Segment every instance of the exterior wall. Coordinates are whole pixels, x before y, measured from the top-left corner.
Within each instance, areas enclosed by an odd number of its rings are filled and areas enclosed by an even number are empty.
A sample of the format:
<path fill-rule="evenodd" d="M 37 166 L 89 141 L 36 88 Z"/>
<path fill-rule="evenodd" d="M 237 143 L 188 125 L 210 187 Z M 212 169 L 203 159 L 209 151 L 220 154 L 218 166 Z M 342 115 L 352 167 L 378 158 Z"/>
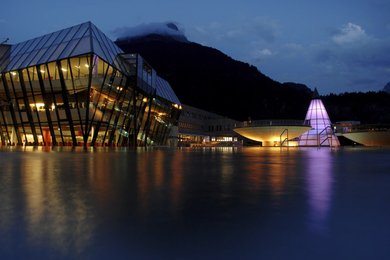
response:
<path fill-rule="evenodd" d="M 233 128 L 239 125 L 240 122 L 200 109 L 186 105 L 183 105 L 183 109 L 179 119 L 179 139 L 178 146 L 194 146 L 199 145 L 212 146 L 223 145 L 229 146 L 236 144 L 240 141 L 239 135 L 234 132 Z"/>
<path fill-rule="evenodd" d="M 144 76 L 134 77 L 127 76 L 113 66 L 107 63 L 94 54 L 89 54 L 65 59 L 12 71 L 2 72 L 0 83 L 0 136 L 2 145 L 41 145 L 128 146 L 165 145 L 171 127 L 177 123 L 180 112 L 172 103 L 156 95 L 156 91 L 146 91 L 138 85 L 149 83 L 144 81 Z M 141 73 L 146 74 L 141 67 Z"/>

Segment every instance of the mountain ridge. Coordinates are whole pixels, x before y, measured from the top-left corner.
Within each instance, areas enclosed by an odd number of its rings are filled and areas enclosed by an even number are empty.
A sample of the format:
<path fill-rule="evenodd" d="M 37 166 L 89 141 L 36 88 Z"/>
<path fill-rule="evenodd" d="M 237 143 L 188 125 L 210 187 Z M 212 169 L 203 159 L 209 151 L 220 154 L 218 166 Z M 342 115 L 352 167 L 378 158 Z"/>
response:
<path fill-rule="evenodd" d="M 290 83 L 282 84 L 265 75 L 254 66 L 247 63 L 235 60 L 217 49 L 201 45 L 197 43 L 176 41 L 172 37 L 152 34 L 148 36 L 116 41 L 117 45 L 127 52 L 139 53 L 169 82 L 181 101 L 186 104 L 239 120 L 277 118 L 304 118 L 307 107 L 310 101 L 311 90 L 304 85 Z M 303 96 L 306 102 L 304 106 L 296 103 L 291 97 Z"/>
<path fill-rule="evenodd" d="M 272 79 L 264 74 L 256 67 L 247 63 L 235 60 L 217 49 L 188 41 L 180 41 L 169 35 L 150 34 L 143 36 L 117 40 L 116 44 L 127 53 L 140 53 L 152 67 L 156 69 L 159 75 L 166 79 L 170 84 L 182 103 L 242 121 L 246 120 L 271 119 L 304 119 L 312 96 L 313 91 L 304 84 L 289 82 L 281 83 Z M 390 94 L 384 92 L 355 93 L 331 94 L 321 97 L 333 122 L 353 120 L 358 120 L 364 123 L 390 123 Z"/>

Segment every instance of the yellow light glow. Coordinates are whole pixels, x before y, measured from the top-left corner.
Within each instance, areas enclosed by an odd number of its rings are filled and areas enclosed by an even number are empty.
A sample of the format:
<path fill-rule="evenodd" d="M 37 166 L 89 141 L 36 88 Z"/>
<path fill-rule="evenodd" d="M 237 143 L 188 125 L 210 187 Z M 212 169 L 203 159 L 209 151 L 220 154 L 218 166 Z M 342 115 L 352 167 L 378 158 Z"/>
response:
<path fill-rule="evenodd" d="M 34 106 L 39 107 L 44 106 L 44 103 L 36 103 L 34 104 L 30 104 L 30 106 Z"/>
<path fill-rule="evenodd" d="M 65 72 L 67 71 L 67 69 L 63 68 L 60 69 Z"/>
<path fill-rule="evenodd" d="M 89 68 L 89 65 L 87 64 L 85 64 L 85 67 Z"/>
<path fill-rule="evenodd" d="M 148 100 L 145 96 L 142 101 L 145 102 L 149 101 Z"/>
<path fill-rule="evenodd" d="M 15 72 L 11 72 L 11 74 L 14 76 L 18 74 Z"/>
<path fill-rule="evenodd" d="M 45 73 L 45 71 L 44 70 L 40 70 L 41 73 Z"/>

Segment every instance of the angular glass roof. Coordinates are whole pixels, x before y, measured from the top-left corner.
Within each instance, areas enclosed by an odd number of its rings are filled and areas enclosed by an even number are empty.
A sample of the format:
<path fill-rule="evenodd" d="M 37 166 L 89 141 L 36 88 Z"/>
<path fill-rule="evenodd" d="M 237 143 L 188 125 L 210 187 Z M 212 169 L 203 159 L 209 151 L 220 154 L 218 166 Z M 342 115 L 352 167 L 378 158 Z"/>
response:
<path fill-rule="evenodd" d="M 86 22 L 75 26 L 58 31 L 16 44 L 11 46 L 10 53 L 6 57 L 0 58 L 0 67 L 2 72 L 16 70 L 65 58 L 77 56 L 90 53 L 94 53 L 107 62 L 111 64 L 115 64 L 117 55 L 124 52 L 102 32 L 96 26 L 90 22 Z"/>
<path fill-rule="evenodd" d="M 158 76 L 157 75 L 156 84 L 156 94 L 161 97 L 176 104 L 181 104 L 177 96 L 176 95 L 168 82 L 162 78 Z"/>
<path fill-rule="evenodd" d="M 123 51 L 91 22 L 86 22 L 81 24 L 51 33 L 13 45 L 0 45 L 0 73 L 8 72 L 67 58 L 87 54 L 93 53 L 118 69 L 125 73 L 130 73 L 124 61 L 120 59 L 121 55 L 126 60 L 135 59 L 134 54 L 123 55 Z M 150 86 L 156 89 L 156 94 L 161 97 L 176 104 L 181 104 L 168 82 L 157 75 L 156 85 Z"/>

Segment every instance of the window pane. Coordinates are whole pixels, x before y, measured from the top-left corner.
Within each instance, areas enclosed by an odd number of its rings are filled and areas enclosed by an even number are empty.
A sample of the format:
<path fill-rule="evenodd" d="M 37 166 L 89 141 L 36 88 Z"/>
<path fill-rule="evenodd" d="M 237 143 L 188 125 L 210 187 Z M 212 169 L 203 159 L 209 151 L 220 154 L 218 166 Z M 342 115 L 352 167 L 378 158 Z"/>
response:
<path fill-rule="evenodd" d="M 67 45 L 63 52 L 58 59 L 61 59 L 69 57 L 71 53 L 80 39 L 74 39 L 76 40 L 71 40 Z"/>
<path fill-rule="evenodd" d="M 42 37 L 42 39 L 36 47 L 36 49 L 41 49 L 48 39 L 49 39 L 50 35 L 46 35 Z"/>
<path fill-rule="evenodd" d="M 84 23 L 86 24 L 82 24 L 80 29 L 79 30 L 75 35 L 73 38 L 74 39 L 81 38 L 85 33 L 88 28 L 89 23 Z"/>
<path fill-rule="evenodd" d="M 21 56 L 21 58 L 17 61 L 19 62 L 15 63 L 11 69 L 11 70 L 18 69 L 24 60 L 27 58 L 28 54 L 29 53 L 25 53 L 25 54 Z"/>
<path fill-rule="evenodd" d="M 64 37 L 66 36 L 70 29 L 68 28 L 69 29 L 65 29 L 61 31 L 59 36 L 57 37 L 53 43 L 53 45 L 61 43 Z"/>
<path fill-rule="evenodd" d="M 68 43 L 62 43 L 62 45 L 61 43 L 53 54 L 49 59 L 49 61 L 57 60 L 59 56 L 65 48 L 67 44 Z"/>
<path fill-rule="evenodd" d="M 21 67 L 27 67 L 31 61 L 35 56 L 38 52 L 38 50 L 34 50 L 36 51 L 31 52 L 29 55 L 22 64 Z"/>
<path fill-rule="evenodd" d="M 22 47 L 24 43 L 20 43 L 18 44 L 17 44 L 13 46 L 11 46 L 11 57 L 12 57 L 16 56 L 18 52 L 19 52 Z"/>
<path fill-rule="evenodd" d="M 106 57 L 107 55 L 103 50 L 99 42 L 93 37 L 93 47 L 94 53 L 98 55 L 100 57 L 106 60 L 108 59 Z"/>
<path fill-rule="evenodd" d="M 45 53 L 46 53 L 47 49 L 48 48 L 43 48 L 45 49 L 40 49 L 37 54 L 32 60 L 29 65 L 30 66 L 38 64 L 38 62 Z"/>
<path fill-rule="evenodd" d="M 63 40 L 63 42 L 68 41 L 69 41 L 73 38 L 75 34 L 78 30 L 81 27 L 77 26 L 75 26 L 71 28 L 70 31 Z"/>
<path fill-rule="evenodd" d="M 43 47 L 46 48 L 44 47 L 49 47 L 51 44 L 52 46 L 52 44 L 56 38 L 58 36 L 59 32 L 54 32 L 56 33 L 53 33 L 49 35 L 50 37 L 45 43 Z"/>
<path fill-rule="evenodd" d="M 37 63 L 38 64 L 45 63 L 51 60 L 49 60 L 49 59 L 52 54 L 58 47 L 58 45 L 53 45 L 55 46 L 52 46 L 47 49 L 46 50 L 44 54 L 43 52 L 43 54 Z"/>
<path fill-rule="evenodd" d="M 75 56 L 83 54 L 86 54 L 92 51 L 91 48 L 90 40 L 87 36 L 87 38 L 82 38 L 80 42 L 78 43 L 76 47 L 73 51 L 71 55 L 71 56 Z"/>
<path fill-rule="evenodd" d="M 26 51 L 26 52 L 30 52 L 34 50 L 36 45 L 38 44 L 41 39 L 42 38 L 35 38 L 35 40 L 34 38 L 30 44 L 29 42 L 29 47 Z"/>

